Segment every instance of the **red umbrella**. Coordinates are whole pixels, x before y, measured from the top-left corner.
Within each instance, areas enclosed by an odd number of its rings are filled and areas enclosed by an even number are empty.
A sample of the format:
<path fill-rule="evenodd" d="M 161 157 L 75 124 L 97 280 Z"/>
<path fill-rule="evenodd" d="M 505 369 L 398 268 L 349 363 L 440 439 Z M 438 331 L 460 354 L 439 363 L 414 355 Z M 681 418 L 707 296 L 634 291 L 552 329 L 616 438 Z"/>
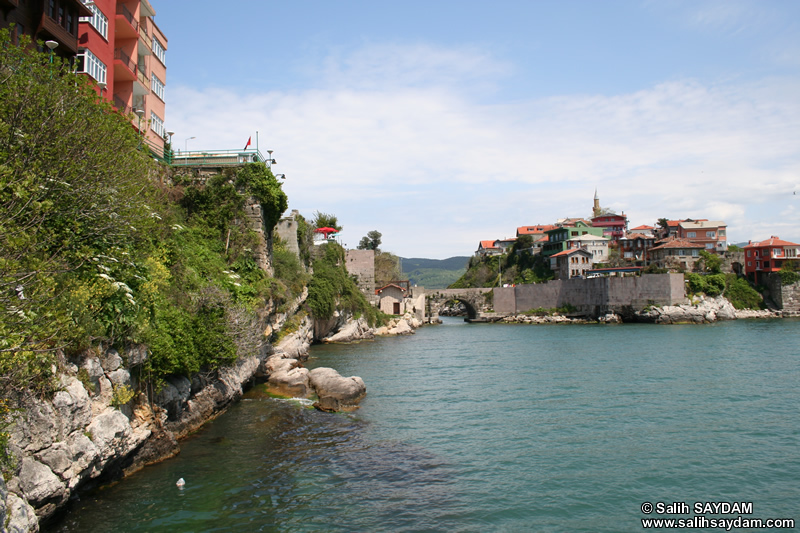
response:
<path fill-rule="evenodd" d="M 314 230 L 317 233 L 321 233 L 325 235 L 325 238 L 328 238 L 329 234 L 336 233 L 338 232 L 338 230 L 334 228 L 330 227 L 321 227 L 323 228 L 318 228 Z"/>

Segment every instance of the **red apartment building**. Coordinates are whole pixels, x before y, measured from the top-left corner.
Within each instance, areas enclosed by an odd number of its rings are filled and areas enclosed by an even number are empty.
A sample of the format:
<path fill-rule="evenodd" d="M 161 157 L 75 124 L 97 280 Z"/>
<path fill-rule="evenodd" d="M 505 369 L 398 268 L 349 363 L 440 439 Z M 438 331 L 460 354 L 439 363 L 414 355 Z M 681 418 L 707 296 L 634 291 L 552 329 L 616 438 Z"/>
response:
<path fill-rule="evenodd" d="M 148 0 L 83 0 L 91 16 L 81 17 L 79 25 L 78 45 L 79 71 L 95 80 L 100 94 L 122 112 L 135 114 L 132 123 L 143 136 L 143 140 L 158 156 L 163 156 L 165 141 L 169 141 L 165 126 L 165 100 L 167 39 L 152 19 L 157 15 Z"/>
<path fill-rule="evenodd" d="M 697 244 L 702 244 L 707 252 L 711 252 L 724 253 L 727 249 L 726 223 L 722 221 L 710 221 L 702 219 L 700 220 L 688 220 L 682 221 L 678 224 L 677 235 L 678 239 L 684 239 Z"/>
<path fill-rule="evenodd" d="M 800 260 L 800 245 L 780 239 L 776 236 L 772 236 L 768 239 L 760 242 L 751 242 L 743 248 L 745 253 L 745 274 L 752 281 L 758 284 L 763 284 L 765 274 L 778 272 L 786 260 Z"/>

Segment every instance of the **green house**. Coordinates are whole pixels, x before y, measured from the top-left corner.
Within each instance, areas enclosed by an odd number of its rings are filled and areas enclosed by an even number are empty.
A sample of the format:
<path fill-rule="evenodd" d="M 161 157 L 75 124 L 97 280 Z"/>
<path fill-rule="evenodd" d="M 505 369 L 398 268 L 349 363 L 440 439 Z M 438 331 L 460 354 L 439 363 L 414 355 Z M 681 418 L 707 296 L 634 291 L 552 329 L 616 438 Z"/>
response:
<path fill-rule="evenodd" d="M 585 235 L 603 236 L 603 228 L 599 227 L 597 228 L 593 227 L 583 220 L 578 220 L 569 225 L 560 226 L 545 232 L 548 238 L 548 242 L 544 243 L 542 250 L 542 256 L 547 257 L 568 249 L 568 239 Z"/>

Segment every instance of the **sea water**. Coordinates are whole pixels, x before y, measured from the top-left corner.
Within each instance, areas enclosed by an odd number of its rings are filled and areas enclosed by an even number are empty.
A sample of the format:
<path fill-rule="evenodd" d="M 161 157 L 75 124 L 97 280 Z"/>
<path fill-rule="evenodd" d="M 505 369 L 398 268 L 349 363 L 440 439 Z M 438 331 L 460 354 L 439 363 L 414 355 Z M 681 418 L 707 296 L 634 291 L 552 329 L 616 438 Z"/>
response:
<path fill-rule="evenodd" d="M 358 411 L 342 415 L 318 412 L 299 402 L 272 399 L 258 386 L 224 414 L 181 443 L 182 454 L 93 493 L 82 495 L 52 531 L 288 531 L 641 531 L 643 518 L 692 519 L 697 502 L 749 502 L 752 508 L 723 515 L 703 514 L 707 518 L 800 518 L 800 320 L 738 320 L 707 325 L 527 325 L 469 324 L 450 318 L 443 325 L 420 328 L 415 335 L 352 344 L 313 347 L 307 367 L 331 366 L 344 375 L 361 375 L 369 390 Z M 667 513 L 641 511 L 660 504 L 686 503 L 692 510 L 673 506 Z M 180 477 L 187 483 L 182 489 L 175 485 Z"/>

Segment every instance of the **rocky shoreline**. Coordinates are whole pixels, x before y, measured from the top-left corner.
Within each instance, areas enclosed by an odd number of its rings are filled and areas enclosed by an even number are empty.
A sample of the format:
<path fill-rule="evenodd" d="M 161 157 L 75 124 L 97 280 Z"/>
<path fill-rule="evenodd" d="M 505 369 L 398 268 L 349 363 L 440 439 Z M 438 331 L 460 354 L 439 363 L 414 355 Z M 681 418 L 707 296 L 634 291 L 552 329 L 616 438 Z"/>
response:
<path fill-rule="evenodd" d="M 762 319 L 800 317 L 800 313 L 792 311 L 760 310 L 738 310 L 724 297 L 708 297 L 700 296 L 690 303 L 676 306 L 651 306 L 643 310 L 630 312 L 625 314 L 610 313 L 597 317 L 571 317 L 559 314 L 545 315 L 540 316 L 523 314 L 504 317 L 499 321 L 505 323 L 530 324 L 565 324 L 612 323 L 634 322 L 664 324 L 710 323 L 722 320 L 729 320 L 758 318 Z"/>
<path fill-rule="evenodd" d="M 60 389 L 51 399 L 27 398 L 24 409 L 11 429 L 10 447 L 19 464 L 16 475 L 6 484 L 0 478 L 0 519 L 5 531 L 17 533 L 39 531 L 39 522 L 52 518 L 73 496 L 103 483 L 131 474 L 147 465 L 172 457 L 180 452 L 179 440 L 222 413 L 256 380 L 266 381 L 272 390 L 291 397 L 318 397 L 315 407 L 327 411 L 353 410 L 366 393 L 366 386 L 359 376 L 342 377 L 332 368 L 319 368 L 309 371 L 301 366 L 313 342 L 355 342 L 383 335 L 410 335 L 420 324 L 410 317 L 395 319 L 387 326 L 375 329 L 369 327 L 365 320 L 336 315 L 331 321 L 314 321 L 304 316 L 296 330 L 274 345 L 268 345 L 259 353 L 238 359 L 235 364 L 208 375 L 171 376 L 150 402 L 143 392 L 121 406 L 118 392 L 122 386 L 137 390 L 140 384 L 138 370 L 149 354 L 145 346 L 133 346 L 121 353 L 113 349 L 92 349 L 62 364 L 64 371 L 60 377 Z M 274 317 L 267 329 L 267 335 L 278 331 L 300 310 L 301 296 L 289 312 Z"/>

